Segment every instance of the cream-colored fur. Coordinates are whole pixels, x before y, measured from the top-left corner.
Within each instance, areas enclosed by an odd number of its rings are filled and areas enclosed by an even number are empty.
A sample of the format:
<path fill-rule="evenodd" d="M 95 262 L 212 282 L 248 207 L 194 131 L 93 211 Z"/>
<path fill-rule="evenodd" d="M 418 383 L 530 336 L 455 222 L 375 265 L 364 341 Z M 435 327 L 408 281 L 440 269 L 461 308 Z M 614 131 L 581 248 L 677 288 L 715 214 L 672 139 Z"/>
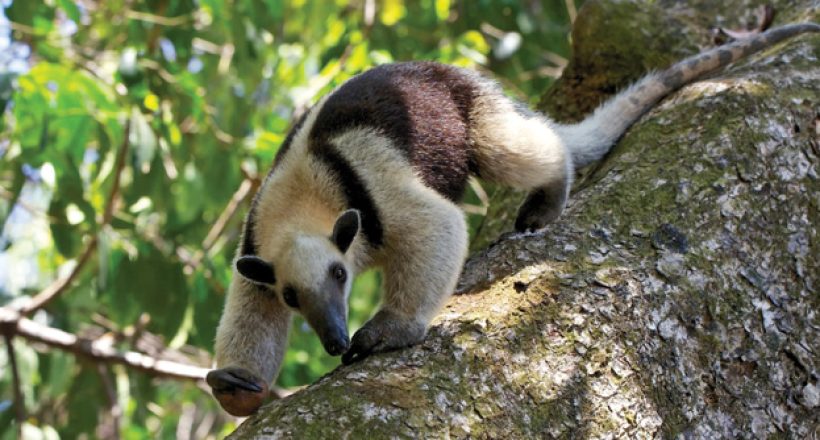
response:
<path fill-rule="evenodd" d="M 554 184 L 565 185 L 574 171 L 571 158 L 550 121 L 534 112 L 526 111 L 503 95 L 500 90 L 489 90 L 476 99 L 471 115 L 470 137 L 476 147 L 476 153 L 482 178 L 507 185 L 517 189 L 529 189 Z"/>

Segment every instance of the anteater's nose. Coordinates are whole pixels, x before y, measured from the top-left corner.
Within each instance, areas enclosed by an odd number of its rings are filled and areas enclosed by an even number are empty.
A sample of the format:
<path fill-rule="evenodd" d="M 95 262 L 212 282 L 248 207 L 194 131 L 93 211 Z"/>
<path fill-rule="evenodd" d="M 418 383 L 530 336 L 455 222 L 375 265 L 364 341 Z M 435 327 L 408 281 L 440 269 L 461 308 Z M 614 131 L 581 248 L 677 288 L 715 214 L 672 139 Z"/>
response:
<path fill-rule="evenodd" d="M 324 345 L 326 350 L 329 354 L 334 356 L 343 354 L 349 347 L 349 339 L 347 333 L 339 331 L 334 333 Z"/>

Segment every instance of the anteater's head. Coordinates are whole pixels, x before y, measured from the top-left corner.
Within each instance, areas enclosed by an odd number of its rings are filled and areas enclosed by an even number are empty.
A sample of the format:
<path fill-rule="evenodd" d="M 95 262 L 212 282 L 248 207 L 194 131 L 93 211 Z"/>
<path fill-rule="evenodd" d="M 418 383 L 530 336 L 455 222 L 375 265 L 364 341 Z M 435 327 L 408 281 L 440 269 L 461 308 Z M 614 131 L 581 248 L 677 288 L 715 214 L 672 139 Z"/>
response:
<path fill-rule="evenodd" d="M 360 216 L 357 210 L 347 210 L 339 216 L 330 235 L 297 234 L 277 253 L 266 259 L 253 255 L 243 255 L 236 260 L 236 267 L 239 274 L 252 282 L 262 285 L 283 304 L 303 316 L 310 326 L 315 330 L 327 352 L 332 355 L 340 355 L 349 348 L 347 325 L 347 303 L 353 276 L 351 258 L 348 251 L 360 227 Z"/>

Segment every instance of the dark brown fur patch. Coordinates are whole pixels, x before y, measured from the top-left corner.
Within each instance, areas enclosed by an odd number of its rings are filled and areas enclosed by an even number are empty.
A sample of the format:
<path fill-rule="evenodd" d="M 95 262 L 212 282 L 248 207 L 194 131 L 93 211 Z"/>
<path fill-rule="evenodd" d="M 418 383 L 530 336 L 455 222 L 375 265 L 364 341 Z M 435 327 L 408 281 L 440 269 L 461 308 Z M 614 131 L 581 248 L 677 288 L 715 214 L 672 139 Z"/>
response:
<path fill-rule="evenodd" d="M 364 126 L 375 128 L 392 139 L 421 177 L 425 184 L 451 200 L 459 200 L 464 192 L 469 174 L 477 170 L 469 138 L 469 115 L 478 86 L 475 80 L 453 67 L 430 62 L 413 62 L 379 66 L 351 79 L 331 95 L 321 109 L 310 134 L 311 144 L 323 144 L 335 135 L 352 128 Z"/>
<path fill-rule="evenodd" d="M 764 36 L 760 36 L 760 37 L 752 40 L 747 48 L 744 49 L 744 54 L 753 53 L 761 50 L 768 46 L 768 37 Z"/>
<path fill-rule="evenodd" d="M 699 65 L 701 61 L 701 57 L 696 57 L 698 58 L 694 58 L 688 62 L 687 63 L 687 68 L 691 69 L 689 70 L 694 70 Z"/>
<path fill-rule="evenodd" d="M 661 77 L 661 81 L 668 89 L 673 90 L 679 87 L 683 82 L 683 72 L 678 68 L 665 72 Z"/>
<path fill-rule="evenodd" d="M 732 58 L 732 54 L 731 50 L 725 49 L 718 51 L 718 56 L 719 62 L 721 65 L 725 65 L 731 62 Z"/>

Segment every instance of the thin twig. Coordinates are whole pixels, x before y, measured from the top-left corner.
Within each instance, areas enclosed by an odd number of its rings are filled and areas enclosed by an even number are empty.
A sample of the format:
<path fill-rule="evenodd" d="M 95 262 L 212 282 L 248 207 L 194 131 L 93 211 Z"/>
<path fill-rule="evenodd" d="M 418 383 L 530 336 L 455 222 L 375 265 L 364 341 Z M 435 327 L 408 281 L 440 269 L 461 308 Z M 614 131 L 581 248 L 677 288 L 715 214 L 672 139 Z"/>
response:
<path fill-rule="evenodd" d="M 192 438 L 199 439 L 206 438 L 207 434 L 210 433 L 211 429 L 216 418 L 215 412 L 211 411 L 206 411 L 203 417 Z"/>
<path fill-rule="evenodd" d="M 184 270 L 187 275 L 194 272 L 199 266 L 205 256 L 213 246 L 221 235 L 230 220 L 236 213 L 240 205 L 250 194 L 253 183 L 250 178 L 246 178 L 242 182 L 229 201 L 225 208 L 211 228 L 203 241 L 202 248 L 189 258 L 179 258 L 186 261 Z"/>
<path fill-rule="evenodd" d="M 200 265 L 203 259 L 214 245 L 223 232 L 229 221 L 236 213 L 240 205 L 249 195 L 253 186 L 252 179 L 246 178 L 242 182 L 229 201 L 225 208 L 219 216 L 203 241 L 202 248 L 196 251 L 192 256 L 181 254 L 182 249 L 177 247 L 177 255 L 181 260 L 185 262 L 184 273 L 189 274 L 193 273 Z"/>
<path fill-rule="evenodd" d="M 576 9 L 574 0 L 565 0 L 565 3 L 567 11 L 569 16 L 570 22 L 570 24 L 574 23 L 575 20 L 577 16 L 577 9 Z"/>
<path fill-rule="evenodd" d="M 5 340 L 10 367 L 12 372 L 14 392 L 15 418 L 18 438 L 22 438 L 22 426 L 26 418 L 24 397 L 21 384 L 20 376 L 13 344 L 13 334 L 9 333 L 5 333 Z"/>
<path fill-rule="evenodd" d="M 14 21 L 9 21 L 10 28 L 14 31 L 20 32 L 28 35 L 37 36 L 44 36 L 48 34 L 44 31 L 38 31 L 34 28 Z"/>
<path fill-rule="evenodd" d="M 178 82 L 176 78 L 159 63 L 153 60 L 147 59 L 141 59 L 138 64 L 151 70 L 156 71 L 159 76 L 168 84 L 175 84 Z"/>
<path fill-rule="evenodd" d="M 78 260 L 75 266 L 67 276 L 57 279 L 48 286 L 33 297 L 30 302 L 21 308 L 20 313 L 26 316 L 29 316 L 38 310 L 42 308 L 59 296 L 75 279 L 94 253 L 97 247 L 98 240 L 97 236 L 93 236 L 89 242 L 85 250 Z"/>
<path fill-rule="evenodd" d="M 121 417 L 122 411 L 118 402 L 116 387 L 109 376 L 109 368 L 104 364 L 97 364 L 97 370 L 106 393 L 109 412 L 111 417 L 110 424 L 107 431 L 102 433 L 101 437 L 112 439 L 119 439 L 120 435 Z"/>
<path fill-rule="evenodd" d="M 364 24 L 368 28 L 372 27 L 375 21 L 376 7 L 375 0 L 366 0 L 364 4 L 363 11 Z"/>
<path fill-rule="evenodd" d="M 125 126 L 123 140 L 120 146 L 116 160 L 116 166 L 114 170 L 114 180 L 107 199 L 100 227 L 108 224 L 113 216 L 115 199 L 119 194 L 122 172 L 125 165 L 130 143 L 129 139 L 130 135 L 131 123 L 129 119 Z"/>
<path fill-rule="evenodd" d="M 221 75 L 225 75 L 229 70 L 232 59 L 235 52 L 235 46 L 232 44 L 224 44 L 222 48 L 217 68 L 217 72 Z"/>
<path fill-rule="evenodd" d="M 178 421 L 176 432 L 176 440 L 186 440 L 191 438 L 191 434 L 196 413 L 196 407 L 193 403 L 187 402 L 182 403 L 182 409 Z"/>
<path fill-rule="evenodd" d="M 178 26 L 183 25 L 194 19 L 191 15 L 184 15 L 173 17 L 169 17 L 131 10 L 127 10 L 125 13 L 125 17 L 131 19 L 164 26 Z"/>
<path fill-rule="evenodd" d="M 236 138 L 230 134 L 226 132 L 219 127 L 214 114 L 216 110 L 209 106 L 205 106 L 204 110 L 207 118 L 210 123 L 210 126 L 213 131 L 213 133 L 217 140 L 224 144 L 232 145 L 236 143 Z"/>
<path fill-rule="evenodd" d="M 243 200 L 249 195 L 252 185 L 251 179 L 244 179 L 231 198 L 229 202 L 208 233 L 203 241 L 203 252 L 207 252 L 212 247 L 216 240 L 222 233 L 228 222 L 235 214 Z"/>

